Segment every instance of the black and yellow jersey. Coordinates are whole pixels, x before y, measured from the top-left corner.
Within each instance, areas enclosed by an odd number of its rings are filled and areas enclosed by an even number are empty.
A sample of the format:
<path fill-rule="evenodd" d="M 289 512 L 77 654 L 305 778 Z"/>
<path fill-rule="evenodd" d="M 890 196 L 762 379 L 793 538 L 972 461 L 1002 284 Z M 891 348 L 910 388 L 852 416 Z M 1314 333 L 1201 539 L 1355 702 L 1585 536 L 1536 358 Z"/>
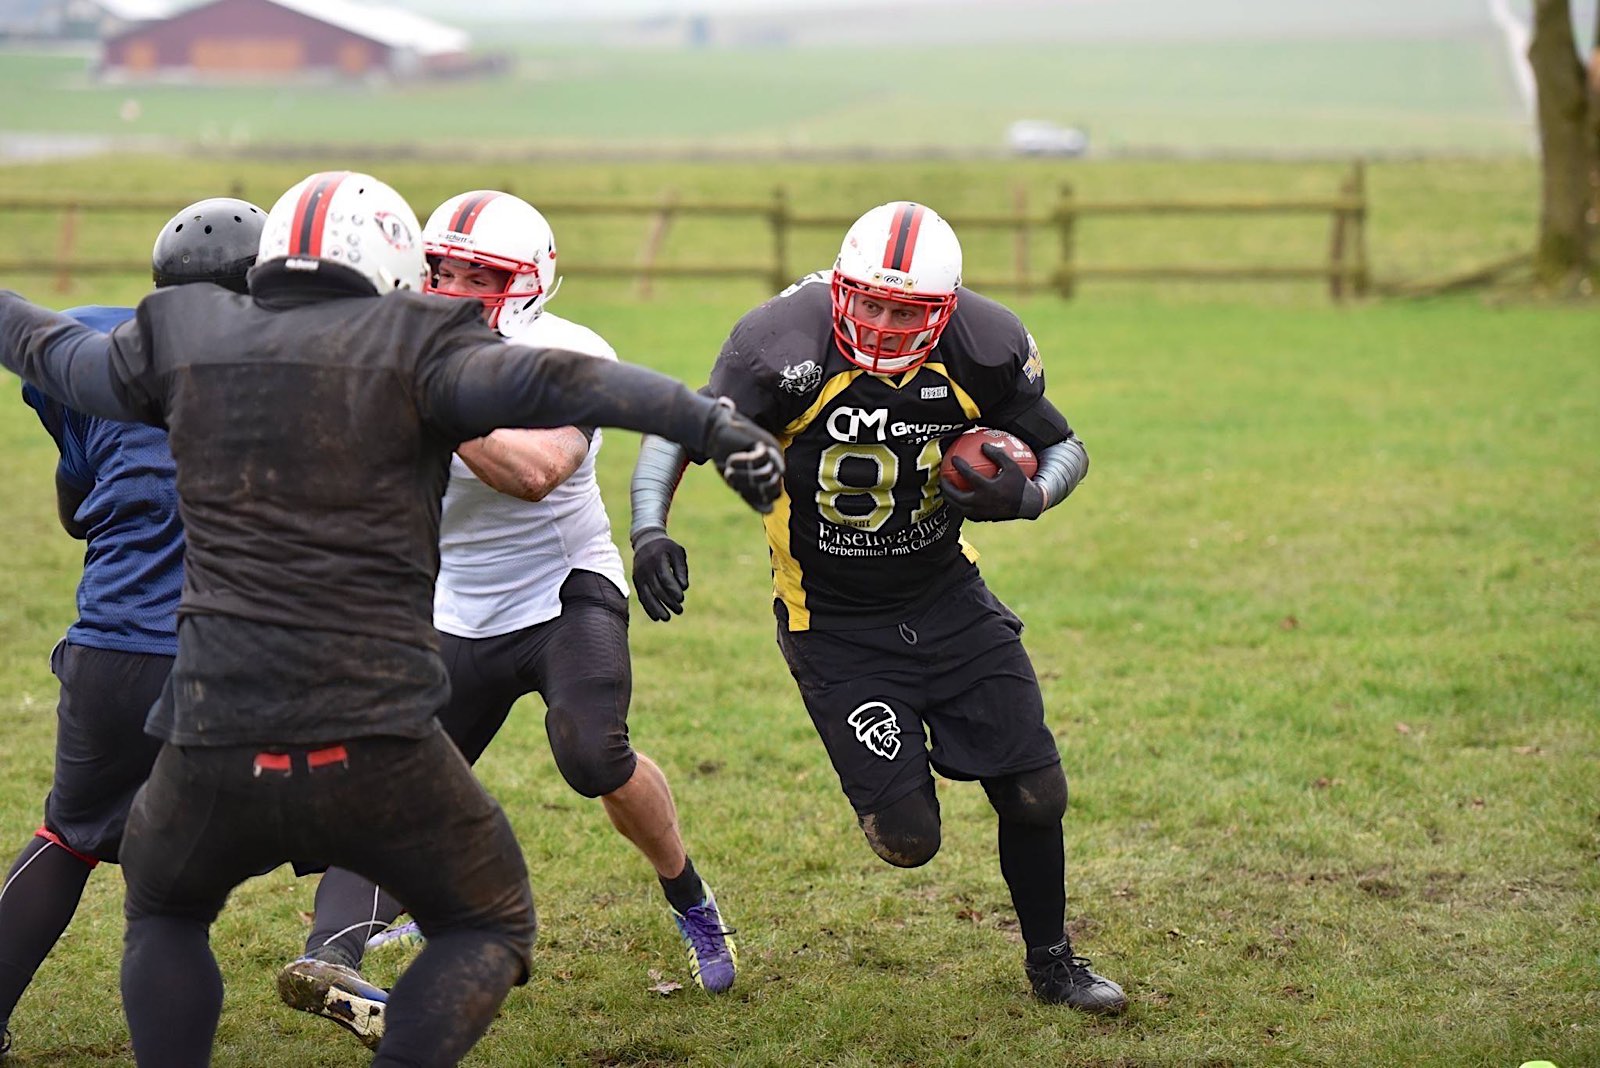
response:
<path fill-rule="evenodd" d="M 901 375 L 870 374 L 840 353 L 834 334 L 827 272 L 808 276 L 741 318 L 726 340 L 710 378 L 709 393 L 729 396 L 741 411 L 779 438 L 786 455 L 785 492 L 765 520 L 776 595 L 786 606 L 790 630 L 860 628 L 904 618 L 906 608 L 925 602 L 971 567 L 977 555 L 961 536 L 960 518 L 947 508 L 938 481 L 944 447 L 965 429 L 979 425 L 1011 429 L 1037 451 L 1072 434 L 1060 417 L 1042 432 L 1037 419 L 1018 427 L 1016 418 L 1041 404 L 1044 388 L 1043 367 L 1032 338 L 1014 314 L 993 300 L 962 289 L 948 326 L 927 362 Z"/>

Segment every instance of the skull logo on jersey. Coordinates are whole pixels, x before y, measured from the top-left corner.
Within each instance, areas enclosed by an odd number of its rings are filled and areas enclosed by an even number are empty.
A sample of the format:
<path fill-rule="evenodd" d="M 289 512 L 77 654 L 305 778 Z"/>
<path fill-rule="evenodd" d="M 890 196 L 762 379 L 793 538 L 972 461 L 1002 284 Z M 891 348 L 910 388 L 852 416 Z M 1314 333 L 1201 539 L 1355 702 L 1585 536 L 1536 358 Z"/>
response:
<path fill-rule="evenodd" d="M 869 701 L 859 706 L 848 715 L 847 722 L 854 730 L 856 738 L 872 753 L 886 760 L 894 761 L 901 748 L 900 734 L 901 730 L 895 711 L 883 701 Z"/>
<path fill-rule="evenodd" d="M 804 395 L 816 389 L 822 382 L 823 369 L 816 361 L 808 359 L 797 365 L 786 366 L 782 369 L 779 387 L 785 391 L 799 395 Z"/>

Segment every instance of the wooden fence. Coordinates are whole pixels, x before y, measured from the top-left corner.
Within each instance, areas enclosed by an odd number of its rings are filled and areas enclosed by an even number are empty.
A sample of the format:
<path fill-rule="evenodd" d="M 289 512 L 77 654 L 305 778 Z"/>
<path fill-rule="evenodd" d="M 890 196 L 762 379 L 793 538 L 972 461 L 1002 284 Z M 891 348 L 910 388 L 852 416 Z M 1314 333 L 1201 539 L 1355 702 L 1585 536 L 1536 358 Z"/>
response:
<path fill-rule="evenodd" d="M 1322 281 L 1334 301 L 1367 295 L 1371 288 L 1366 239 L 1367 202 L 1364 166 L 1356 161 L 1333 197 L 1154 200 L 1082 200 L 1067 183 L 1060 187 L 1055 205 L 1045 214 L 1030 212 L 1023 190 L 1016 191 L 1010 211 L 946 217 L 958 233 L 981 229 L 1012 232 L 1013 270 L 1008 274 L 968 276 L 967 284 L 978 290 L 1052 291 L 1070 300 L 1084 281 Z M 782 186 L 764 201 L 683 200 L 671 193 L 657 199 L 539 199 L 540 211 L 555 220 L 580 215 L 646 218 L 646 233 L 634 262 L 593 262 L 574 257 L 563 260 L 563 270 L 578 276 L 635 278 L 641 295 L 648 297 L 652 280 L 662 278 L 755 278 L 774 293 L 794 281 L 789 258 L 792 231 L 817 227 L 840 235 L 855 219 L 854 215 L 805 212 L 793 208 Z M 1237 263 L 1110 265 L 1078 262 L 1078 235 L 1083 225 L 1129 217 L 1327 216 L 1330 231 L 1325 261 L 1285 265 Z M 0 213 L 57 213 L 60 218 L 56 254 L 49 266 L 64 291 L 76 275 L 143 272 L 149 263 L 126 259 L 97 260 L 77 257 L 77 234 L 81 215 L 100 212 L 168 214 L 182 206 L 164 198 L 53 196 L 0 197 Z M 675 219 L 689 216 L 745 217 L 768 232 L 766 258 L 744 262 L 661 263 L 660 253 Z M 1042 237 L 1057 242 L 1055 266 L 1041 279 L 1030 269 L 1030 245 Z M 39 272 L 41 260 L 36 257 L 26 260 L 0 259 L 0 273 Z"/>

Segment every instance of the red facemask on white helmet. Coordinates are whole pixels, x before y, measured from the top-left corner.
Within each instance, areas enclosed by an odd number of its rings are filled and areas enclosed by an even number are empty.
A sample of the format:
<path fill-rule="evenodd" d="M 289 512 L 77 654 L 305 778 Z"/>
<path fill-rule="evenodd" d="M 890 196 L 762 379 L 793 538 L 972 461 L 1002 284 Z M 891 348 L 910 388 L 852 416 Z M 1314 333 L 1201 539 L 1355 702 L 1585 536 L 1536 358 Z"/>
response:
<path fill-rule="evenodd" d="M 560 284 L 555 275 L 557 251 L 552 229 L 540 212 L 516 196 L 492 190 L 475 190 L 447 199 L 431 215 L 424 229 L 424 243 L 430 266 L 428 292 L 439 292 L 434 275 L 440 259 L 452 259 L 509 273 L 506 285 L 499 293 L 477 296 L 486 307 L 486 323 L 508 338 L 534 321 Z"/>
<path fill-rule="evenodd" d="M 893 202 L 866 211 L 847 232 L 832 274 L 831 287 L 835 335 L 846 358 L 873 373 L 897 373 L 913 369 L 927 359 L 948 323 L 961 282 L 962 253 L 953 229 L 934 210 L 912 202 Z M 866 306 L 882 301 L 911 306 L 915 315 L 868 315 Z"/>
<path fill-rule="evenodd" d="M 313 174 L 283 193 L 269 213 L 261 235 L 258 263 L 285 257 L 288 268 L 313 271 L 323 262 L 339 264 L 364 276 L 380 295 L 399 289 L 421 290 L 426 272 L 419 225 L 413 210 L 395 190 L 369 175 L 356 172 L 338 171 Z"/>

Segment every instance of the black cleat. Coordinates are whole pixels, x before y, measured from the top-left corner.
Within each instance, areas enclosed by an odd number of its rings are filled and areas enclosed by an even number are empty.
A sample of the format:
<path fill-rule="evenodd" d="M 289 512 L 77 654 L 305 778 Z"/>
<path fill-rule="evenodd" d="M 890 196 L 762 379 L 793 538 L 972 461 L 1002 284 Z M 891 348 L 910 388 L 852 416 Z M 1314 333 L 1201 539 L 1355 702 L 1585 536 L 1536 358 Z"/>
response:
<path fill-rule="evenodd" d="M 1092 971 L 1089 958 L 1073 955 L 1069 938 L 1059 943 L 1045 948 L 1029 950 L 1025 962 L 1025 969 L 1036 997 L 1049 1004 L 1064 1004 L 1085 1012 L 1102 1015 L 1118 1015 L 1127 1008 L 1127 997 L 1118 984 Z"/>

